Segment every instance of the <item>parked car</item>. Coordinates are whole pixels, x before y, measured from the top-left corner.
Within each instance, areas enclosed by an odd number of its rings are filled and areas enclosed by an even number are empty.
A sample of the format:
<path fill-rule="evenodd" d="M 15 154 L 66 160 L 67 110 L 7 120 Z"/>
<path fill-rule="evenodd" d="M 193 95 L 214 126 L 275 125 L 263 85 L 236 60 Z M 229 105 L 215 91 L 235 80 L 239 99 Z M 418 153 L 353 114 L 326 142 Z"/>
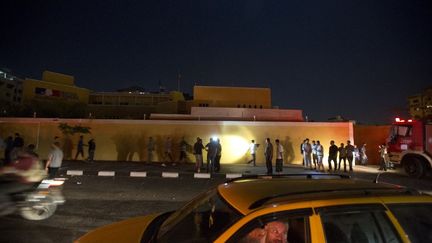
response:
<path fill-rule="evenodd" d="M 432 242 L 432 197 L 400 186 L 361 180 L 355 180 L 343 175 L 321 174 L 256 176 L 239 178 L 225 183 L 200 195 L 178 210 L 173 212 L 152 214 L 123 221 L 99 228 L 86 234 L 75 242 L 207 242 L 407 242 Z"/>

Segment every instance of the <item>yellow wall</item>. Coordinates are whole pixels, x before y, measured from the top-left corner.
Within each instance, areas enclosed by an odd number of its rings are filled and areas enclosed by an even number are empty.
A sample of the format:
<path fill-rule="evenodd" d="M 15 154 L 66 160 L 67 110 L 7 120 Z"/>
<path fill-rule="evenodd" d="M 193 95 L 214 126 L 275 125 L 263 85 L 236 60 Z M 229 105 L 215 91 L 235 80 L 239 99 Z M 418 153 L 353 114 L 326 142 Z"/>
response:
<path fill-rule="evenodd" d="M 8 118 L 0 118 L 0 136 L 4 138 L 16 132 L 22 134 L 26 144 L 33 143 L 38 145 L 38 152 L 42 158 L 46 158 L 50 145 L 53 141 L 54 136 L 59 136 L 66 156 L 75 155 L 78 136 L 66 137 L 61 134 L 57 127 L 61 123 L 66 123 L 72 126 L 78 124 L 91 127 L 92 135 L 85 135 L 86 142 L 93 136 L 97 144 L 95 160 L 128 160 L 128 156 L 134 161 L 145 161 L 147 157 L 146 146 L 149 136 L 155 137 L 157 144 L 157 154 L 154 160 L 159 161 L 162 155 L 164 139 L 169 135 L 173 140 L 173 149 L 175 158 L 179 158 L 179 142 L 183 135 L 187 142 L 192 146 L 198 136 L 202 138 L 205 146 L 211 136 L 216 136 L 221 139 L 222 149 L 221 163 L 244 163 L 249 160 L 248 147 L 251 139 L 262 145 L 257 150 L 257 164 L 264 164 L 264 142 L 266 137 L 270 137 L 273 143 L 276 138 L 280 139 L 285 149 L 285 161 L 291 164 L 301 164 L 300 144 L 306 137 L 312 140 L 320 140 L 325 149 L 325 155 L 327 155 L 329 142 L 333 139 L 337 143 L 344 142 L 348 139 L 353 140 L 353 128 L 352 123 L 318 123 L 296 122 L 262 122 L 184 121 L 129 120 L 46 119 L 42 118 L 31 119 Z M 188 155 L 191 160 L 195 161 L 190 150 Z"/>
<path fill-rule="evenodd" d="M 224 107 L 236 107 L 239 105 L 249 107 L 250 104 L 254 108 L 255 104 L 258 109 L 261 105 L 263 109 L 264 108 L 271 108 L 271 90 L 268 88 L 257 88 L 235 87 L 226 87 L 204 86 L 194 86 L 194 103 L 209 103 L 209 106 Z"/>

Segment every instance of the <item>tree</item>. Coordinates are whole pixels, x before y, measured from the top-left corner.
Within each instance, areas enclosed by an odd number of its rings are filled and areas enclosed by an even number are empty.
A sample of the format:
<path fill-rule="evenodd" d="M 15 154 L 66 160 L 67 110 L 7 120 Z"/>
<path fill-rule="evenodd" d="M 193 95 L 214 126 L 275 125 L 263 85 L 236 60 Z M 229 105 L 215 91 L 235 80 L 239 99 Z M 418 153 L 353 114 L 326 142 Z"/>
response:
<path fill-rule="evenodd" d="M 58 129 L 65 135 L 73 135 L 77 133 L 82 134 L 89 134 L 91 133 L 91 129 L 90 127 L 86 127 L 79 125 L 71 126 L 66 123 L 61 123 L 58 125 Z"/>

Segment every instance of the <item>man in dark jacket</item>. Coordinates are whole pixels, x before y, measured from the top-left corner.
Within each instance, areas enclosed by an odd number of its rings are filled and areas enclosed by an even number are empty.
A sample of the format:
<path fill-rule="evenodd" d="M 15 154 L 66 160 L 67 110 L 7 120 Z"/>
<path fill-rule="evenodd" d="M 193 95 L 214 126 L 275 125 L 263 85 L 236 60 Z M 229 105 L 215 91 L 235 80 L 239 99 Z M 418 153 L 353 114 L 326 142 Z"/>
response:
<path fill-rule="evenodd" d="M 330 141 L 329 153 L 328 157 L 329 171 L 333 170 L 332 169 L 332 160 L 334 164 L 334 171 L 336 171 L 337 167 L 337 158 L 338 148 L 335 144 L 333 140 Z"/>
<path fill-rule="evenodd" d="M 270 138 L 266 138 L 265 152 L 264 153 L 266 161 L 267 173 L 267 174 L 271 175 L 272 173 L 272 164 L 273 150 L 273 146 L 270 140 Z"/>

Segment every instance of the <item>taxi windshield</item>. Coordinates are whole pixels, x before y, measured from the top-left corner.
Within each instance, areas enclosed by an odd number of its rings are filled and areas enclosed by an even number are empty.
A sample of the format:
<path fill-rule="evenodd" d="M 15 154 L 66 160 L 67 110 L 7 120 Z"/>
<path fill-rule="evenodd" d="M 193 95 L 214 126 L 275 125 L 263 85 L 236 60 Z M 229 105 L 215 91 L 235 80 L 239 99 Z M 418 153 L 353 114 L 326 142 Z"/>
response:
<path fill-rule="evenodd" d="M 158 238 L 158 242 L 191 242 L 207 242 L 216 239 L 221 233 L 235 222 L 241 218 L 241 214 L 235 210 L 218 194 L 216 189 L 214 189 L 202 194 L 171 215 L 163 224 L 159 229 Z"/>

